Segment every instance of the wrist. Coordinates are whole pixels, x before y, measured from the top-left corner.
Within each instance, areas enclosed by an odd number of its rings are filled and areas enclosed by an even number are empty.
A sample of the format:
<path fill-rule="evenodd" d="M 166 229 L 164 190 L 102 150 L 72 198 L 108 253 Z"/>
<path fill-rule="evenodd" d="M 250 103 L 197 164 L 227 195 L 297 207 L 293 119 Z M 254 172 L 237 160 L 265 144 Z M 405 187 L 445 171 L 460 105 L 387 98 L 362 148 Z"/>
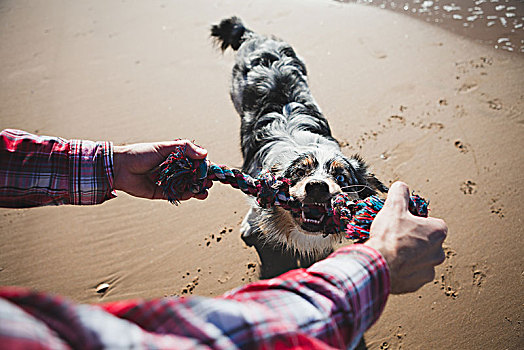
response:
<path fill-rule="evenodd" d="M 113 146 L 113 172 L 114 180 L 113 178 L 114 189 L 117 190 L 121 190 L 120 182 L 119 179 L 122 172 L 122 167 L 123 159 L 125 156 L 127 152 L 127 150 L 126 146 Z"/>
<path fill-rule="evenodd" d="M 369 240 L 364 243 L 364 245 L 376 251 L 383 259 L 385 261 L 389 271 L 391 272 L 394 267 L 395 255 L 394 251 L 382 240 L 371 237 Z"/>
<path fill-rule="evenodd" d="M 389 262 L 387 257 L 388 255 L 384 248 L 384 243 L 380 240 L 374 239 L 372 236 L 371 238 L 364 243 L 363 242 L 364 245 L 373 249 L 381 255 L 383 259 L 387 262 L 389 267 L 390 262 Z"/>

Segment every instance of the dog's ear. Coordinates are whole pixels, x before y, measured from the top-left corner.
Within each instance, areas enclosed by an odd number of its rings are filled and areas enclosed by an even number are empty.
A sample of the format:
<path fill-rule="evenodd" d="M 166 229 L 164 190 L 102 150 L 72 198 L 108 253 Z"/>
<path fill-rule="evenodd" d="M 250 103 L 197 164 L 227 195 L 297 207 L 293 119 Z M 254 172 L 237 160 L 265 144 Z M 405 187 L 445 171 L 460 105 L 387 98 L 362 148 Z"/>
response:
<path fill-rule="evenodd" d="M 374 174 L 366 172 L 362 177 L 364 181 L 365 186 L 358 194 L 361 199 L 364 199 L 370 196 L 377 194 L 377 190 L 378 191 L 385 193 L 389 190 L 381 181 L 376 178 Z"/>
<path fill-rule="evenodd" d="M 370 187 L 371 187 L 383 193 L 387 193 L 389 189 L 378 179 L 377 179 L 375 175 L 371 173 L 367 173 L 365 177 L 366 181 Z"/>
<path fill-rule="evenodd" d="M 360 156 L 357 154 L 352 156 L 352 160 L 353 158 L 357 163 L 356 169 L 357 177 L 366 185 L 362 191 L 359 191 L 359 197 L 364 199 L 372 195 L 375 195 L 377 191 L 384 193 L 388 193 L 388 188 L 372 173 L 368 172 L 368 166 Z"/>

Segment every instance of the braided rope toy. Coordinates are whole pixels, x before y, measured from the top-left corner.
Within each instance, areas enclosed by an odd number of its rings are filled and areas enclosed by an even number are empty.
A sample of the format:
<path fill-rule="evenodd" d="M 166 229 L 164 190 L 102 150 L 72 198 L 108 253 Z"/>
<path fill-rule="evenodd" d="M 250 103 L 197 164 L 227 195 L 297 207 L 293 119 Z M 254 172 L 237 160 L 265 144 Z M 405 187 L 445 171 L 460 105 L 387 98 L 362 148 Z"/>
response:
<path fill-rule="evenodd" d="M 327 215 L 324 225 L 324 236 L 340 232 L 345 233 L 347 238 L 360 241 L 366 241 L 369 237 L 369 231 L 373 220 L 384 204 L 384 200 L 376 196 L 371 196 L 362 200 L 353 201 L 347 193 L 339 193 L 331 199 L 331 208 L 325 208 L 317 205 L 309 206 L 293 198 L 289 193 L 290 180 L 283 177 L 277 177 L 269 171 L 261 173 L 256 179 L 236 169 L 231 169 L 226 166 L 220 166 L 212 163 L 207 160 L 198 160 L 186 158 L 183 146 L 179 146 L 157 169 L 157 185 L 161 187 L 171 203 L 178 204 L 182 194 L 189 192 L 194 194 L 203 193 L 208 187 L 208 181 L 218 181 L 236 188 L 249 195 L 255 197 L 259 206 L 266 209 L 278 206 L 291 212 L 294 217 L 300 216 L 302 212 Z M 417 195 L 411 195 L 409 205 L 409 211 L 415 216 L 428 217 L 428 202 Z"/>

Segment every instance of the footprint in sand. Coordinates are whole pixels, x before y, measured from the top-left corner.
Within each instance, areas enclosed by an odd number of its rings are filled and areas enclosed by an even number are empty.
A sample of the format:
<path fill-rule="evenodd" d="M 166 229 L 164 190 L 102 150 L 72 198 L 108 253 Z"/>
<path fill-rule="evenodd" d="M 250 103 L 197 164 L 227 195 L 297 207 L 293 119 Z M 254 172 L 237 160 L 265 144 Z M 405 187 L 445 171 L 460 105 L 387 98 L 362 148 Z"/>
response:
<path fill-rule="evenodd" d="M 492 205 L 490 208 L 492 214 L 499 216 L 499 218 L 504 218 L 503 208 L 502 206 L 498 206 Z"/>
<path fill-rule="evenodd" d="M 406 123 L 405 117 L 398 115 L 393 115 L 388 118 L 388 122 L 392 123 L 393 122 L 398 122 L 402 124 L 403 125 L 407 124 Z"/>
<path fill-rule="evenodd" d="M 453 257 L 456 256 L 456 252 L 448 247 L 444 247 L 445 257 L 444 267 L 444 271 L 438 278 L 434 280 L 434 284 L 439 284 L 441 290 L 443 290 L 445 295 L 455 300 L 458 296 L 458 288 L 452 285 L 456 284 L 455 283 L 454 278 L 453 261 Z"/>
<path fill-rule="evenodd" d="M 487 276 L 485 272 L 477 267 L 477 265 L 473 265 L 472 268 L 472 284 L 473 286 L 482 287 L 483 283 L 485 282 L 486 276 Z"/>
<path fill-rule="evenodd" d="M 478 84 L 476 83 L 464 83 L 460 88 L 459 86 L 458 92 L 464 94 L 469 93 L 473 91 L 478 89 Z"/>
<path fill-rule="evenodd" d="M 467 146 L 460 140 L 456 140 L 454 143 L 455 147 L 462 153 L 467 153 L 469 151 Z"/>
<path fill-rule="evenodd" d="M 470 180 L 466 180 L 468 181 L 465 181 L 461 184 L 460 189 L 464 194 L 468 195 L 476 193 L 476 183 Z"/>
<path fill-rule="evenodd" d="M 503 210 L 504 206 L 503 205 L 498 203 L 499 198 L 492 198 L 491 201 L 490 209 L 491 213 L 496 215 L 500 217 L 498 218 L 504 218 L 504 214 Z"/>
<path fill-rule="evenodd" d="M 491 213 L 498 215 L 501 219 L 502 218 L 504 217 L 503 208 L 501 207 L 491 207 L 490 210 L 491 208 Z"/>
<path fill-rule="evenodd" d="M 191 277 L 191 274 L 188 270 L 182 277 L 182 279 L 188 279 L 191 281 L 186 284 L 186 286 L 181 289 L 179 293 L 174 294 L 178 296 L 183 295 L 193 294 L 194 289 L 198 286 L 201 272 L 201 268 L 197 268 L 195 277 Z"/>
<path fill-rule="evenodd" d="M 463 61 L 457 62 L 455 64 L 457 71 L 460 74 L 467 74 L 471 72 L 474 72 L 478 70 L 482 70 L 486 68 L 487 66 L 491 66 L 493 63 L 493 58 L 489 57 L 480 57 L 480 58 L 467 61 Z"/>
<path fill-rule="evenodd" d="M 404 339 L 407 335 L 402 328 L 403 327 L 399 325 L 396 329 L 390 329 L 391 335 L 384 341 L 380 344 L 379 349 L 382 350 L 402 349 L 402 344 Z"/>
<path fill-rule="evenodd" d="M 349 141 L 344 140 L 339 142 L 341 148 L 348 148 L 348 150 L 355 150 L 354 144 L 353 146 Z M 364 142 L 359 140 L 358 142 L 357 140 L 357 146 L 359 142 Z"/>
<path fill-rule="evenodd" d="M 211 247 L 212 243 L 217 243 L 221 242 L 225 235 L 233 231 L 233 230 L 234 229 L 225 227 L 225 228 L 221 230 L 219 234 L 211 233 L 206 238 L 205 236 L 203 245 L 207 247 Z M 202 243 L 200 243 L 199 246 L 202 246 Z"/>
<path fill-rule="evenodd" d="M 247 262 L 246 268 L 245 277 L 242 277 L 241 280 L 243 282 L 251 282 L 256 278 L 257 272 L 257 264 L 254 262 L 249 262 L 248 264 Z"/>
<path fill-rule="evenodd" d="M 406 119 L 403 115 L 390 115 L 385 122 L 378 122 L 379 129 L 371 130 L 365 132 L 360 136 L 356 142 L 356 146 L 361 149 L 363 144 L 365 144 L 369 140 L 376 140 L 378 136 L 382 134 L 387 130 L 393 127 L 401 125 L 403 126 L 406 125 Z M 348 147 L 351 149 L 355 149 L 346 140 L 340 143 L 341 147 Z M 400 104 L 399 110 L 402 112 L 407 111 L 408 107 Z M 436 125 L 432 125 L 432 127 L 436 127 Z"/>
<path fill-rule="evenodd" d="M 503 107 L 502 102 L 497 98 L 495 98 L 495 99 L 487 101 L 489 108 L 495 110 L 501 110 Z"/>
<path fill-rule="evenodd" d="M 445 127 L 444 124 L 443 124 L 439 122 L 431 122 L 427 124 L 421 124 L 417 126 L 421 129 L 426 129 L 438 131 L 442 130 Z"/>
<path fill-rule="evenodd" d="M 231 278 L 228 271 L 224 271 L 224 272 L 217 280 L 218 283 L 223 284 L 230 280 Z"/>
<path fill-rule="evenodd" d="M 456 105 L 455 107 L 455 111 L 453 115 L 453 117 L 457 118 L 461 118 L 465 116 L 466 116 L 467 113 L 464 107 L 465 106 L 460 105 Z"/>

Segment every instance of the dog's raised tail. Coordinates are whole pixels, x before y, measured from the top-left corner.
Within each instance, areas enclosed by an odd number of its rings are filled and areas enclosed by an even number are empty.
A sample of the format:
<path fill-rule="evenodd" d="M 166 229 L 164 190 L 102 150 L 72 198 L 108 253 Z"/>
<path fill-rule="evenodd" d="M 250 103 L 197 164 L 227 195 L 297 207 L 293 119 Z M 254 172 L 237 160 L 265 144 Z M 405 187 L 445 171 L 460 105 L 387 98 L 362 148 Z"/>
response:
<path fill-rule="evenodd" d="M 223 51 L 230 47 L 236 51 L 252 32 L 245 28 L 240 18 L 234 16 L 230 18 L 224 19 L 217 25 L 213 25 L 211 29 L 211 35 L 216 41 L 220 46 L 221 50 Z"/>

